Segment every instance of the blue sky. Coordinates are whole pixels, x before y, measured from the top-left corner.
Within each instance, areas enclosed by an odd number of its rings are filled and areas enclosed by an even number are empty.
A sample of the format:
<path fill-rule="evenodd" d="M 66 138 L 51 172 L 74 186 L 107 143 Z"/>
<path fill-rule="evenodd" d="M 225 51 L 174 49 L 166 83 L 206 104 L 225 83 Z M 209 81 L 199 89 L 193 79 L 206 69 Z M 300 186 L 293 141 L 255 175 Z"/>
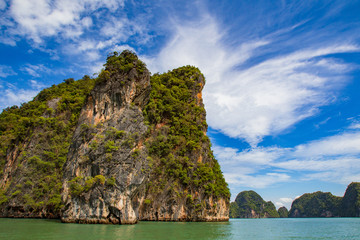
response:
<path fill-rule="evenodd" d="M 360 180 L 360 111 L 359 107 L 360 73 L 360 1 L 230 1 L 206 0 L 200 1 L 52 0 L 0 0 L 0 109 L 31 100 L 42 89 L 61 82 L 70 77 L 77 79 L 86 74 L 93 75 L 101 69 L 108 53 L 128 49 L 135 51 L 146 63 L 152 73 L 165 71 L 185 65 L 195 65 L 204 73 L 207 82 L 203 94 L 209 128 L 208 134 L 212 140 L 214 152 L 221 166 L 231 191 L 233 200 L 240 191 L 252 189 L 258 192 L 264 199 L 273 201 L 277 207 L 284 205 L 289 207 L 294 198 L 307 192 L 329 191 L 342 197 L 348 183 Z"/>

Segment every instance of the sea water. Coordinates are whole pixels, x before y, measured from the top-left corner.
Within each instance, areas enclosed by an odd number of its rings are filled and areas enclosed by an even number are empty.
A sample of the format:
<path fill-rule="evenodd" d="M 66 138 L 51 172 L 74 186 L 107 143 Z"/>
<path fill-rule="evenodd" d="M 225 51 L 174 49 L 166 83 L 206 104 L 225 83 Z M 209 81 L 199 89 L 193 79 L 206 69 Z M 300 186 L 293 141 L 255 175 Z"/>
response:
<path fill-rule="evenodd" d="M 255 239 L 334 239 L 345 240 L 360 239 L 360 218 L 299 218 L 277 219 L 232 219 L 228 222 L 209 223 L 193 222 L 188 223 L 178 222 L 141 222 L 135 225 L 112 225 L 68 224 L 62 223 L 58 220 L 30 219 L 12 219 L 0 218 L 0 239 L 44 239 L 48 240 L 53 239 L 77 239 L 81 240 L 102 239 L 106 240 L 117 239 L 152 239 L 156 240 L 167 239 L 224 239 L 229 240 L 242 239 L 246 240 Z"/>

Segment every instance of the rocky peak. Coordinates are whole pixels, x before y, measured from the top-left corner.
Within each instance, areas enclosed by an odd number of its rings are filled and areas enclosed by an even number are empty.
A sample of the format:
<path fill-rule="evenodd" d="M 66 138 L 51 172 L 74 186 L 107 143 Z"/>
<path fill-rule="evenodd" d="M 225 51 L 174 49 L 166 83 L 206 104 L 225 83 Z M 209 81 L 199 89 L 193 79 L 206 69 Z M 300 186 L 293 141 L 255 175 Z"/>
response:
<path fill-rule="evenodd" d="M 139 60 L 136 55 L 128 51 L 124 51 L 120 55 L 116 52 L 112 55 L 108 56 L 107 61 L 96 82 L 96 85 L 87 100 L 87 104 L 82 112 L 82 116 L 80 117 L 80 121 L 95 125 L 103 121 L 107 120 L 114 115 L 117 115 L 125 109 L 131 106 L 138 106 L 140 111 L 147 102 L 150 92 L 150 73 L 146 68 L 144 63 Z"/>

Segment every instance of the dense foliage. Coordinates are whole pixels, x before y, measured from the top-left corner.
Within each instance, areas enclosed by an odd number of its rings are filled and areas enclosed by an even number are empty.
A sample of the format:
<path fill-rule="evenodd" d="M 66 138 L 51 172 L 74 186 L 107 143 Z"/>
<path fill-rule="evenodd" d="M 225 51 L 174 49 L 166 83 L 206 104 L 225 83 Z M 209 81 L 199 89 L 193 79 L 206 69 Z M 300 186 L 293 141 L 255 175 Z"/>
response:
<path fill-rule="evenodd" d="M 230 217 L 235 218 L 248 218 L 255 217 L 252 213 L 255 213 L 256 217 L 263 218 L 263 217 L 274 218 L 280 217 L 273 203 L 269 201 L 268 202 L 264 201 L 260 195 L 253 191 L 243 191 L 238 194 L 235 200 L 235 202 L 231 203 L 230 210 Z"/>
<path fill-rule="evenodd" d="M 239 218 L 239 212 L 240 210 L 238 204 L 235 202 L 231 202 L 230 204 L 229 213 L 229 217 L 232 218 Z"/>
<path fill-rule="evenodd" d="M 190 186 L 200 189 L 205 189 L 205 194 L 209 196 L 222 197 L 228 199 L 230 195 L 229 190 L 221 172 L 220 167 L 209 148 L 210 144 L 208 137 L 206 135 L 207 125 L 205 119 L 205 111 L 202 104 L 197 97 L 201 92 L 202 86 L 204 83 L 204 77 L 196 67 L 186 66 L 161 75 L 157 74 L 153 75 L 151 79 L 151 84 L 152 88 L 149 102 L 144 111 L 145 118 L 149 126 L 149 136 L 152 135 L 147 143 L 150 156 L 156 165 L 154 172 L 160 182 L 154 183 L 150 186 L 150 191 L 156 192 L 160 192 L 168 181 L 173 182 L 174 187 L 173 191 L 186 193 L 191 191 Z M 209 160 L 203 163 L 200 159 L 197 163 L 189 160 L 190 158 L 199 157 L 204 153 Z"/>
<path fill-rule="evenodd" d="M 41 209 L 51 209 L 54 213 L 58 212 L 61 206 L 62 168 L 66 160 L 68 149 L 81 109 L 88 94 L 94 86 L 95 80 L 87 76 L 80 80 L 67 79 L 61 84 L 45 89 L 38 94 L 34 100 L 24 104 L 19 107 L 15 106 L 5 109 L 0 115 L 0 178 L 4 173 L 4 165 L 10 156 L 6 156 L 12 151 L 20 155 L 16 168 L 16 177 L 3 188 L 0 192 L 0 204 L 10 201 L 16 197 L 17 202 L 22 202 L 28 211 L 41 211 Z"/>
<path fill-rule="evenodd" d="M 340 215 L 344 217 L 360 217 L 360 183 L 354 182 L 348 186 L 344 196 L 341 202 L 341 211 Z"/>
<path fill-rule="evenodd" d="M 289 212 L 286 207 L 280 207 L 278 210 L 279 217 L 282 218 L 287 218 L 289 214 Z"/>
<path fill-rule="evenodd" d="M 102 70 L 96 80 L 97 83 L 105 82 L 111 78 L 114 74 L 128 74 L 132 69 L 136 69 L 136 73 L 142 74 L 146 71 L 147 71 L 145 63 L 144 63 L 139 59 L 138 59 L 137 55 L 132 52 L 128 50 L 125 50 L 119 54 L 118 52 L 114 52 L 107 57 L 107 61 L 104 65 L 105 69 Z"/>
<path fill-rule="evenodd" d="M 340 208 L 341 198 L 333 195 L 327 191 L 326 193 L 318 191 L 318 192 L 304 194 L 300 197 L 294 200 L 292 204 L 291 209 L 289 213 L 289 217 L 315 217 L 336 216 L 340 216 L 339 212 Z"/>

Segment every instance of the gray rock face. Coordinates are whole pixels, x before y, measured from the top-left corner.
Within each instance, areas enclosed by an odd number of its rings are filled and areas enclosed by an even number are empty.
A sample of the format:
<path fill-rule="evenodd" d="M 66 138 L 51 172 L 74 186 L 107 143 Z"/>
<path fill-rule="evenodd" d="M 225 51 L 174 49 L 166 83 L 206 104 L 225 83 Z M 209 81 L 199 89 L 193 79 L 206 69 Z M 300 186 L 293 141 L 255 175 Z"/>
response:
<path fill-rule="evenodd" d="M 147 71 L 139 76 L 134 67 L 129 74 L 116 73 L 108 80 L 96 86 L 87 99 L 87 103 L 82 110 L 68 155 L 67 162 L 64 168 L 63 200 L 66 206 L 61 218 L 63 222 L 100 223 L 136 223 L 138 219 L 138 213 L 141 197 L 141 186 L 146 178 L 147 160 L 146 161 L 147 151 L 143 145 L 144 135 L 147 129 L 143 119 L 142 109 L 149 95 L 150 77 Z"/>

